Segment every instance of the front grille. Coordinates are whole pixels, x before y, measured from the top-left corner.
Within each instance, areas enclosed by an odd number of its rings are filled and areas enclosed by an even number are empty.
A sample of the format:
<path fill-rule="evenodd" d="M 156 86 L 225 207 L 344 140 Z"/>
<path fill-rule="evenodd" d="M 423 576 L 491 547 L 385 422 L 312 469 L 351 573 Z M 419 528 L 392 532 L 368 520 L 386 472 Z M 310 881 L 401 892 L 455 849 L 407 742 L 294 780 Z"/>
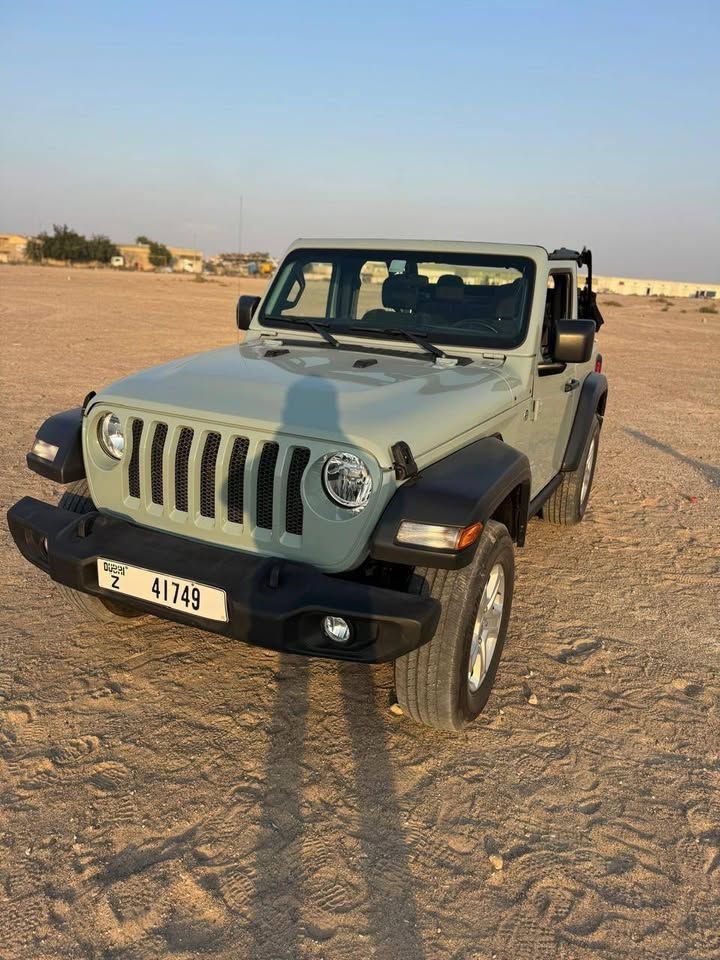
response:
<path fill-rule="evenodd" d="M 244 497 L 244 478 L 249 442 L 247 438 L 238 437 L 234 441 L 228 469 L 228 492 L 227 496 L 228 506 L 228 520 L 235 523 L 243 523 Z"/>
<path fill-rule="evenodd" d="M 219 433 L 213 432 L 207 435 L 202 457 L 200 483 L 201 492 L 200 499 L 200 512 L 202 516 L 209 518 L 215 518 L 215 486 L 216 462 L 221 438 Z"/>
<path fill-rule="evenodd" d="M 166 424 L 160 423 L 156 425 L 151 451 L 151 479 L 152 501 L 156 504 L 163 505 L 163 452 L 168 429 Z"/>
<path fill-rule="evenodd" d="M 310 449 L 255 437 L 239 436 L 224 430 L 198 430 L 181 423 L 149 422 L 134 418 L 132 422 L 132 449 L 127 468 L 127 480 L 130 494 L 140 502 L 129 508 L 136 512 L 153 505 L 146 522 L 153 522 L 152 517 L 166 516 L 169 521 L 207 531 L 209 520 L 221 525 L 227 522 L 235 526 L 224 531 L 234 537 L 252 537 L 253 528 L 269 532 L 274 539 L 286 532 L 298 536 L 303 535 L 304 513 L 301 490 L 302 480 L 311 458 Z M 145 429 L 149 430 L 147 442 L 141 443 Z M 274 517 L 279 517 L 278 529 L 274 529 Z"/>
<path fill-rule="evenodd" d="M 257 480 L 257 526 L 267 529 L 272 529 L 274 494 L 274 477 L 279 448 L 278 443 L 270 442 L 263 445 Z"/>
<path fill-rule="evenodd" d="M 128 470 L 128 482 L 130 497 L 140 498 L 140 475 L 139 471 L 140 457 L 140 445 L 143 428 L 143 421 L 140 419 L 134 419 L 132 425 L 132 450 Z"/>
<path fill-rule="evenodd" d="M 296 448 L 293 452 L 289 468 L 286 504 L 286 528 L 287 532 L 298 535 L 302 535 L 303 525 L 303 504 L 301 494 L 301 480 L 310 458 L 310 451 L 306 448 Z"/>
<path fill-rule="evenodd" d="M 175 506 L 178 511 L 188 512 L 188 468 L 189 458 L 194 432 L 191 428 L 183 427 L 180 432 L 175 458 Z"/>

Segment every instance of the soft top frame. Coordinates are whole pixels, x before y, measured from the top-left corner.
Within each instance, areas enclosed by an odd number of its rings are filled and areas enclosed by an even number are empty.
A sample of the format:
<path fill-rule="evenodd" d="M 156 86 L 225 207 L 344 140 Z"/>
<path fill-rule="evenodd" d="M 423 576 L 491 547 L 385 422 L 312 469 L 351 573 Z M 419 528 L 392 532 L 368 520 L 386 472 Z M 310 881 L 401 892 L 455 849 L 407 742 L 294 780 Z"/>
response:
<path fill-rule="evenodd" d="M 592 270 L 592 251 L 584 246 L 581 252 L 563 247 L 555 250 L 548 254 L 548 261 L 575 261 L 579 267 L 587 266 L 587 279 L 585 288 L 578 293 L 578 312 L 581 319 L 592 319 L 595 323 L 598 330 L 603 325 L 604 320 L 597 304 L 596 294 L 592 288 L 593 275 Z"/>

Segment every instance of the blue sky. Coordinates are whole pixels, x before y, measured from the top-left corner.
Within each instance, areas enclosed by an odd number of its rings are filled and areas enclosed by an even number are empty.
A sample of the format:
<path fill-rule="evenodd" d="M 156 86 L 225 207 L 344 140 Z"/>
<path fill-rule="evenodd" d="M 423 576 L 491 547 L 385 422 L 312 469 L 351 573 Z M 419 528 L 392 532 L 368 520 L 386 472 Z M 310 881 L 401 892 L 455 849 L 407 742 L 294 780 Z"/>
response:
<path fill-rule="evenodd" d="M 3 5 L 0 14 L 0 230 L 35 232 L 59 222 L 124 241 L 143 233 L 175 245 L 198 245 L 208 253 L 237 248 L 241 201 L 243 246 L 280 252 L 296 236 L 396 236 L 519 241 L 594 248 L 597 272 L 720 281 L 720 3 L 690 2 L 462 2 L 269 3 L 49 3 L 29 1 Z"/>

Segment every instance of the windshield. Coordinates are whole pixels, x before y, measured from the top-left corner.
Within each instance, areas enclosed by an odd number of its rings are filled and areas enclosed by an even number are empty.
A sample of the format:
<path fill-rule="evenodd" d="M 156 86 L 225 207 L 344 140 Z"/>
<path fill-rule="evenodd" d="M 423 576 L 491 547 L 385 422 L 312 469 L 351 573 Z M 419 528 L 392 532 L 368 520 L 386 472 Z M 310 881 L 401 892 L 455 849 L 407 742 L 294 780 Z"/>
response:
<path fill-rule="evenodd" d="M 364 336 L 390 329 L 416 332 L 433 342 L 490 348 L 512 349 L 525 340 L 534 278 L 534 262 L 526 257 L 474 254 L 334 249 L 294 250 L 283 263 L 265 301 L 258 321 L 267 326 L 284 327 L 303 320 L 322 322 L 334 333 L 354 333 Z"/>

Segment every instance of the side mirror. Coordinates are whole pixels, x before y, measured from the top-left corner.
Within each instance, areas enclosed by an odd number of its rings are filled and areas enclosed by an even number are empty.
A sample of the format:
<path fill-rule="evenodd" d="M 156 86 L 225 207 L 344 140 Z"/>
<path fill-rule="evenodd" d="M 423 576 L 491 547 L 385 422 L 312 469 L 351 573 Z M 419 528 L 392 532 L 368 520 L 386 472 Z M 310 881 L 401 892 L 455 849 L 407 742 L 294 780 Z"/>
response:
<path fill-rule="evenodd" d="M 242 330 L 248 330 L 253 316 L 256 310 L 261 298 L 257 296 L 247 295 L 243 295 L 239 297 L 236 308 L 236 319 L 237 327 Z"/>
<path fill-rule="evenodd" d="M 590 360 L 593 351 L 596 328 L 595 322 L 591 320 L 577 319 L 565 319 L 557 321 L 556 326 L 555 344 L 553 352 L 553 361 L 561 363 L 584 363 Z"/>

